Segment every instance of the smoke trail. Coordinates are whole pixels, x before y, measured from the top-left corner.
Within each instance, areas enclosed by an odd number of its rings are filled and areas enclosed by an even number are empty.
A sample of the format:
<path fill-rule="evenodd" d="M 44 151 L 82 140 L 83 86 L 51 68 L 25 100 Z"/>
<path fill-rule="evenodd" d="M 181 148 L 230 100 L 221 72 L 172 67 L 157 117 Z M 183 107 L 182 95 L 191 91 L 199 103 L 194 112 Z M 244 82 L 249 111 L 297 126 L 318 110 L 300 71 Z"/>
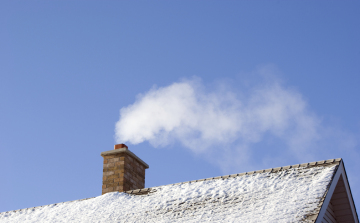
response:
<path fill-rule="evenodd" d="M 120 119 L 116 124 L 115 136 L 117 142 L 128 142 L 136 144 L 148 141 L 155 147 L 162 147 L 176 141 L 197 153 L 209 152 L 211 148 L 218 147 L 226 148 L 230 145 L 239 148 L 244 153 L 253 144 L 260 142 L 267 134 L 285 141 L 295 152 L 297 147 L 306 147 L 305 145 L 315 140 L 318 136 L 318 130 L 319 120 L 307 110 L 307 105 L 299 93 L 284 87 L 276 81 L 251 89 L 247 96 L 240 98 L 240 94 L 223 88 L 206 92 L 200 81 L 192 80 L 187 80 L 164 87 L 154 88 L 142 95 L 138 96 L 134 104 L 125 107 L 120 110 Z"/>

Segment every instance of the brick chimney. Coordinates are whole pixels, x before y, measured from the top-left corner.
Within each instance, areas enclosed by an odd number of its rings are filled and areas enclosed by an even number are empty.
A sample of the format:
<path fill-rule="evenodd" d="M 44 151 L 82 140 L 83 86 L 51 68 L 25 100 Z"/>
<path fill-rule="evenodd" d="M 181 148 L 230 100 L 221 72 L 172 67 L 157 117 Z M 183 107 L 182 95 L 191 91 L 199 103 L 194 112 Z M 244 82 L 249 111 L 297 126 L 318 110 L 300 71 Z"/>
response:
<path fill-rule="evenodd" d="M 114 146 L 114 150 L 107 151 L 100 154 L 104 158 L 103 171 L 103 177 L 102 194 L 116 191 L 121 192 L 130 190 L 141 189 L 145 187 L 145 169 L 149 168 L 148 164 L 147 164 L 130 151 L 125 144 L 118 144 Z"/>

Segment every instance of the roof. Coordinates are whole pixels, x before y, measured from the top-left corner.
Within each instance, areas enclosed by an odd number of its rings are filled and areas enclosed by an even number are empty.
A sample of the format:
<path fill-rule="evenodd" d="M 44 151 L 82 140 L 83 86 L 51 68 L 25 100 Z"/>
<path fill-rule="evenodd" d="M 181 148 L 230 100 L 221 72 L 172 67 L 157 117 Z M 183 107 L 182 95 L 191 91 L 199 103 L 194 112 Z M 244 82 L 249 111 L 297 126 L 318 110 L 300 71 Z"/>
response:
<path fill-rule="evenodd" d="M 147 222 L 245 222 L 325 222 L 331 218 L 337 222 L 359 222 L 353 202 L 350 189 L 345 186 L 348 185 L 342 159 L 329 160 L 295 165 L 205 179 L 131 191 L 123 193 L 114 192 L 93 198 L 7 212 L 0 213 L 0 222 Z M 343 200 L 345 195 L 350 213 L 337 212 L 337 207 L 344 207 Z M 340 182 L 344 183 L 345 187 L 339 187 Z M 338 203 L 334 202 L 335 195 L 340 197 L 336 197 Z M 337 216 L 336 212 L 343 214 Z"/>

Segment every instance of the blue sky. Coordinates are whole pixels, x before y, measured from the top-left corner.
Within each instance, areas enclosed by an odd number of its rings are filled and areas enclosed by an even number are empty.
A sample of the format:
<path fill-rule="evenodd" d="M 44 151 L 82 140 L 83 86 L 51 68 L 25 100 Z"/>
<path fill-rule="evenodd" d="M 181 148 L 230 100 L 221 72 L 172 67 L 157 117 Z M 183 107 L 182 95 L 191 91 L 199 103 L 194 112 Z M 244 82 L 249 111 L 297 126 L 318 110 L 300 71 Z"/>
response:
<path fill-rule="evenodd" d="M 124 141 L 132 151 L 150 165 L 146 175 L 146 186 L 149 187 L 228 174 L 340 157 L 344 158 L 355 202 L 360 205 L 359 149 L 360 127 L 360 41 L 360 1 L 75 1 L 1 1 L 0 6 L 0 170 L 0 212 L 97 196 L 101 194 L 102 167 L 101 152 L 113 149 L 116 140 Z M 165 103 L 164 118 L 152 118 L 148 111 L 156 113 L 164 107 L 151 105 Z M 131 119 L 131 114 L 141 114 L 141 121 Z M 117 122 L 122 129 L 114 131 Z M 142 140 L 135 140 L 135 136 L 143 136 Z M 178 115 L 179 108 L 185 108 Z"/>

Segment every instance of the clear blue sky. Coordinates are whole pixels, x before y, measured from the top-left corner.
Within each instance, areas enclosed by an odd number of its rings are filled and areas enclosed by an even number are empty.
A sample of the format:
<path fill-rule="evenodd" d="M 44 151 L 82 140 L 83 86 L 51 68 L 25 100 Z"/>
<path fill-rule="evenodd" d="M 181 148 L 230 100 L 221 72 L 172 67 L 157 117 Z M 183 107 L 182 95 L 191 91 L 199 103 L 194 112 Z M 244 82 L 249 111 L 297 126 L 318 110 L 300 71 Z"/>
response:
<path fill-rule="evenodd" d="M 281 84 L 282 88 L 296 93 L 306 105 L 306 113 L 319 122 L 317 129 L 321 133 L 310 149 L 304 150 L 310 158 L 292 155 L 287 148 L 286 139 L 266 134 L 257 142 L 248 144 L 252 159 L 247 157 L 240 149 L 233 161 L 241 160 L 252 165 L 232 165 L 224 171 L 214 157 L 206 157 L 205 153 L 197 153 L 176 140 L 168 145 L 156 148 L 147 141 L 134 145 L 128 142 L 129 149 L 149 164 L 145 185 L 149 187 L 228 174 L 340 157 L 344 158 L 355 202 L 360 209 L 359 145 L 360 133 L 360 1 L 343 1 L 0 1 L 0 212 L 97 196 L 101 194 L 102 168 L 101 152 L 113 149 L 115 124 L 119 119 L 119 110 L 133 104 L 138 94 L 193 78 L 198 79 L 204 91 L 210 92 L 214 86 L 221 85 L 232 91 L 239 99 L 249 97 L 248 88 L 253 89 L 268 81 L 259 71 L 265 67 L 272 78 Z M 233 141 L 225 146 L 231 151 Z M 217 145 L 219 154 L 225 152 Z"/>

